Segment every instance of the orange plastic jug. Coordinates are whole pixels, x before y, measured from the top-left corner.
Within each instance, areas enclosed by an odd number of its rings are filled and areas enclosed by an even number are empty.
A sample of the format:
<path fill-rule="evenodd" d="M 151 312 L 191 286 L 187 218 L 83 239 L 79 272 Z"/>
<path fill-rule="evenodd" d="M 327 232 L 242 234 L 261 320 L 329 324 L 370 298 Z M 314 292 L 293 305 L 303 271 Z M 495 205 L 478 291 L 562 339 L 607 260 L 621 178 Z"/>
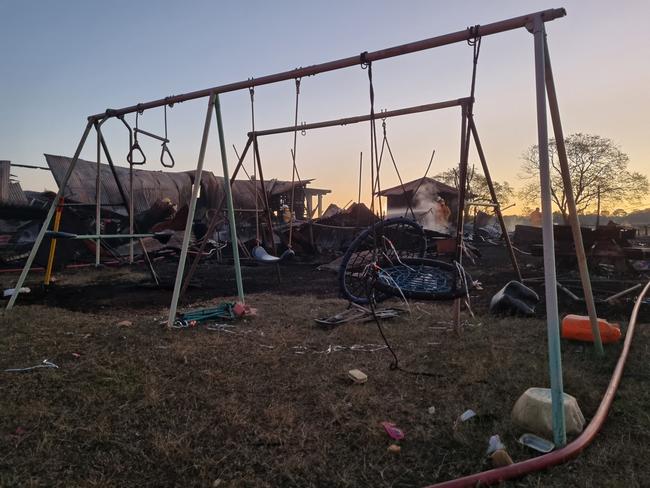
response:
<path fill-rule="evenodd" d="M 590 320 L 588 316 L 569 314 L 563 318 L 561 326 L 561 334 L 562 338 L 588 342 L 593 342 L 593 337 Z M 611 324 L 607 321 L 599 318 L 598 322 L 602 343 L 614 343 L 619 341 L 622 335 L 618 324 Z"/>

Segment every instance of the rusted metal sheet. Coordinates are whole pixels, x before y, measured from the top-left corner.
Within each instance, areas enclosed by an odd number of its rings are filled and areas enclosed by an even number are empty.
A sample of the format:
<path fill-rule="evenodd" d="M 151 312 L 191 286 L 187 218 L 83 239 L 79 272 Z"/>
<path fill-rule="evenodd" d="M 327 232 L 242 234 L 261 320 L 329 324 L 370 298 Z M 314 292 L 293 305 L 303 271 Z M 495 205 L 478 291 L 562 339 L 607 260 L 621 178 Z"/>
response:
<path fill-rule="evenodd" d="M 180 208 L 188 204 L 191 194 L 191 189 L 194 178 L 194 171 L 180 172 L 169 172 L 133 169 L 134 207 L 136 214 L 150 209 L 157 201 L 167 198 Z M 64 195 L 66 199 L 81 203 L 95 204 L 95 186 L 97 166 L 96 162 L 79 159 L 68 182 Z M 199 206 L 220 210 L 225 208 L 224 177 L 218 177 L 210 172 L 203 171 Z M 118 210 L 122 205 L 122 200 L 113 176 L 108 165 L 100 164 L 100 197 L 102 206 L 113 206 Z M 236 180 L 233 184 L 233 200 L 236 209 L 255 210 L 255 185 L 260 188 L 260 183 L 247 180 Z M 69 157 L 45 154 L 46 160 L 58 185 L 61 183 L 71 162 Z M 270 197 L 289 192 L 292 186 L 292 182 L 275 180 L 271 180 L 264 182 Z M 115 170 L 124 188 L 128 187 L 129 171 L 127 167 L 116 166 Z M 304 180 L 293 183 L 298 187 L 307 185 L 311 180 Z M 263 206 L 260 189 L 260 199 L 256 208 L 261 210 Z"/>
<path fill-rule="evenodd" d="M 10 182 L 9 187 L 9 196 L 8 201 L 13 204 L 22 205 L 28 205 L 28 200 L 19 183 L 17 182 Z"/>
<path fill-rule="evenodd" d="M 158 200 L 166 197 L 176 204 L 181 204 L 189 200 L 192 181 L 189 175 L 185 173 L 168 173 L 160 171 L 154 171 L 134 169 L 134 208 L 136 213 L 147 210 Z M 64 193 L 64 198 L 81 203 L 94 204 L 96 200 L 96 193 L 95 186 L 97 166 L 96 162 L 79 159 L 71 175 Z M 108 165 L 100 164 L 100 203 L 104 206 L 122 206 L 123 202 L 112 174 Z M 55 181 L 60 185 L 72 160 L 68 157 L 45 154 L 46 161 L 52 172 Z M 129 169 L 125 167 L 115 167 L 117 174 L 123 186 L 128 188 L 129 174 Z"/>

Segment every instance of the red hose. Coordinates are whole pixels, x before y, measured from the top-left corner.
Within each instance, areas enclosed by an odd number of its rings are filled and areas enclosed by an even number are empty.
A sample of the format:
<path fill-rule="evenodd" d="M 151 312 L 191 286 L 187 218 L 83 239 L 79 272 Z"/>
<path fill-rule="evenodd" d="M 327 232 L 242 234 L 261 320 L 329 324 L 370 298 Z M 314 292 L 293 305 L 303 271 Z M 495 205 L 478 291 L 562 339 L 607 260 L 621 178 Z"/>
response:
<path fill-rule="evenodd" d="M 482 472 L 429 486 L 428 488 L 448 488 L 471 487 L 479 485 L 493 485 L 502 481 L 515 478 L 556 465 L 563 463 L 575 457 L 586 447 L 591 443 L 605 421 L 621 379 L 626 360 L 628 356 L 636 324 L 638 312 L 643 299 L 650 288 L 650 282 L 648 282 L 640 294 L 634 306 L 630 319 L 622 351 L 605 394 L 593 418 L 581 435 L 572 442 L 559 450 L 507 466 Z"/>

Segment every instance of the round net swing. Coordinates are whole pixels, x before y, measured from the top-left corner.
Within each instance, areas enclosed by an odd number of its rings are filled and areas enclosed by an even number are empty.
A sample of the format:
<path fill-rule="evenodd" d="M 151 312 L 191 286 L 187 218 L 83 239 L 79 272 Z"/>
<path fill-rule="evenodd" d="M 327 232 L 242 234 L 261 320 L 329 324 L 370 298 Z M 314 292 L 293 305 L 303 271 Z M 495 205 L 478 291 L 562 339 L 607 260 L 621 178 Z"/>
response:
<path fill-rule="evenodd" d="M 339 284 L 342 295 L 353 303 L 368 304 L 372 293 L 378 302 L 391 296 L 424 300 L 449 300 L 465 296 L 472 287 L 472 279 L 458 265 L 424 257 L 427 249 L 427 243 L 423 228 L 415 222 L 403 217 L 398 217 L 381 221 L 362 232 L 351 244 L 344 256 L 339 269 Z"/>

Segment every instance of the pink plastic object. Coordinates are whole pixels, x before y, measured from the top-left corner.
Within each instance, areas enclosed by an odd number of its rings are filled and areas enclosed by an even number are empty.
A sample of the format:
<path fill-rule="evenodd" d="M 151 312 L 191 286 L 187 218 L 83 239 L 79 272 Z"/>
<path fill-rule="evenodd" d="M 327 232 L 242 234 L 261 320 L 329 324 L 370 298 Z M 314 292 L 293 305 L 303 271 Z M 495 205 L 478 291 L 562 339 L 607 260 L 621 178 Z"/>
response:
<path fill-rule="evenodd" d="M 247 305 L 240 303 L 236 303 L 233 307 L 233 311 L 235 316 L 239 317 L 246 316 L 253 316 L 257 314 L 257 309 L 251 307 Z"/>
<path fill-rule="evenodd" d="M 396 425 L 390 422 L 385 421 L 380 423 L 384 428 L 388 435 L 393 439 L 397 441 L 402 440 L 405 436 L 403 431 L 395 426 Z"/>

